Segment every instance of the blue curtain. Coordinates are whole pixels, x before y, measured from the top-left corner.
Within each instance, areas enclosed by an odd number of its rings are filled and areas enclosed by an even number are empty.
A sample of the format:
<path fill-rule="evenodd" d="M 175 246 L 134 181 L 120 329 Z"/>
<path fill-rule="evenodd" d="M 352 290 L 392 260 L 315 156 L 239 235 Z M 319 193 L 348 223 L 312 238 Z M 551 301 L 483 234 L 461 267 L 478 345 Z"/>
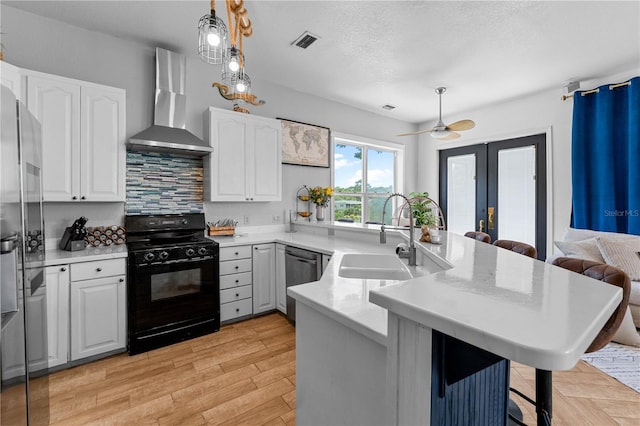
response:
<path fill-rule="evenodd" d="M 599 87 L 598 93 L 582 95 L 580 91 L 574 94 L 573 124 L 572 131 L 572 227 L 640 235 L 640 76 L 629 80 L 632 84 L 612 89 L 607 85 Z"/>

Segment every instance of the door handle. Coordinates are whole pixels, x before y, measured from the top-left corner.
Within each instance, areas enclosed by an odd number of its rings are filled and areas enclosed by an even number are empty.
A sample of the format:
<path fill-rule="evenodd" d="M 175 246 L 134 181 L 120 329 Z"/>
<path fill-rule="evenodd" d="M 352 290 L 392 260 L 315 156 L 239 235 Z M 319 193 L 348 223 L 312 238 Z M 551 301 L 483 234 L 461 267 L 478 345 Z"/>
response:
<path fill-rule="evenodd" d="M 479 222 L 479 232 L 483 232 L 484 230 L 484 223 L 485 223 L 483 219 L 482 218 Z"/>
<path fill-rule="evenodd" d="M 488 229 L 491 230 L 495 229 L 495 208 L 493 207 L 488 207 Z"/>

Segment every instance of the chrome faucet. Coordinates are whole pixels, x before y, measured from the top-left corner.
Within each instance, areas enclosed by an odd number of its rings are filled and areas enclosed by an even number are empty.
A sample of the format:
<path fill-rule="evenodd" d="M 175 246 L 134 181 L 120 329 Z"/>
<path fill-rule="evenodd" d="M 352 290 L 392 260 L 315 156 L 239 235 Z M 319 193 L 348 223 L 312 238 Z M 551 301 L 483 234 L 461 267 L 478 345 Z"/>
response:
<path fill-rule="evenodd" d="M 410 203 L 408 198 L 402 194 L 398 193 L 392 193 L 384 202 L 382 214 L 382 224 L 380 230 L 380 244 L 386 244 L 386 235 L 385 228 L 394 229 L 404 229 L 406 228 L 389 227 L 385 227 L 384 222 L 386 207 L 389 200 L 394 197 L 400 197 L 404 199 L 409 207 L 409 236 L 410 240 L 409 245 L 409 252 L 403 251 L 402 250 L 397 253 L 400 258 L 409 258 L 408 265 L 411 266 L 416 266 L 416 250 L 414 238 L 414 221 L 411 203 Z"/>

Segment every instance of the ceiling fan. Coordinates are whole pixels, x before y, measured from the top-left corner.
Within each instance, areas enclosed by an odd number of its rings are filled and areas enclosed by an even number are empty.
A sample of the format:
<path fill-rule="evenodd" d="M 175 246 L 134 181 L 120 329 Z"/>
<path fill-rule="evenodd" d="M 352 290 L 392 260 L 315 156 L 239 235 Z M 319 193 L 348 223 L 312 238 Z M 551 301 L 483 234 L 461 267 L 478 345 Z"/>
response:
<path fill-rule="evenodd" d="M 446 91 L 446 87 L 439 87 L 434 90 L 439 96 L 439 119 L 435 126 L 431 129 L 427 129 L 414 132 L 400 134 L 396 136 L 418 135 L 429 131 L 432 137 L 442 140 L 452 140 L 460 137 L 459 131 L 464 131 L 469 130 L 475 127 L 475 122 L 467 119 L 458 121 L 448 125 L 445 125 L 442 120 L 442 94 Z"/>

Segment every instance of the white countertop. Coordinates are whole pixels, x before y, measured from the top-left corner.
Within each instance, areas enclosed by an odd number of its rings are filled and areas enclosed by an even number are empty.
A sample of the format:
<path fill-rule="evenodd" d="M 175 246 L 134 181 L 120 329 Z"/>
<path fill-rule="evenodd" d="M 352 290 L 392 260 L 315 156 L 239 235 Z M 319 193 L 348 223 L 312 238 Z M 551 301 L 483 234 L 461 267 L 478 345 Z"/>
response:
<path fill-rule="evenodd" d="M 455 234 L 443 232 L 443 245 L 417 244 L 430 264 L 417 268 L 419 277 L 406 281 L 343 278 L 338 275 L 340 262 L 345 253 L 392 253 L 400 239 L 390 230 L 387 245 L 378 244 L 378 228 L 360 226 L 359 235 L 351 238 L 342 224 L 297 226 L 300 232 L 292 234 L 278 232 L 239 237 L 220 246 L 277 242 L 334 254 L 320 281 L 288 288 L 289 295 L 381 344 L 386 345 L 388 309 L 400 315 L 504 357 L 533 367 L 551 370 L 566 370 L 574 366 L 621 300 L 621 293 L 619 289 L 545 263 Z M 336 236 L 328 236 L 327 229 L 335 229 Z"/>
<path fill-rule="evenodd" d="M 508 359 L 544 370 L 565 370 L 573 368 L 622 299 L 621 289 L 519 254 L 448 232 L 441 246 L 426 246 L 429 253 L 444 258 L 451 264 L 451 268 L 389 287 L 371 290 L 369 300 L 395 313 Z"/>
<path fill-rule="evenodd" d="M 84 250 L 71 252 L 58 249 L 54 249 L 46 250 L 43 267 L 50 266 L 75 263 L 84 262 L 95 261 L 118 258 L 126 258 L 128 254 L 126 244 L 116 245 L 100 247 L 88 247 Z"/>

